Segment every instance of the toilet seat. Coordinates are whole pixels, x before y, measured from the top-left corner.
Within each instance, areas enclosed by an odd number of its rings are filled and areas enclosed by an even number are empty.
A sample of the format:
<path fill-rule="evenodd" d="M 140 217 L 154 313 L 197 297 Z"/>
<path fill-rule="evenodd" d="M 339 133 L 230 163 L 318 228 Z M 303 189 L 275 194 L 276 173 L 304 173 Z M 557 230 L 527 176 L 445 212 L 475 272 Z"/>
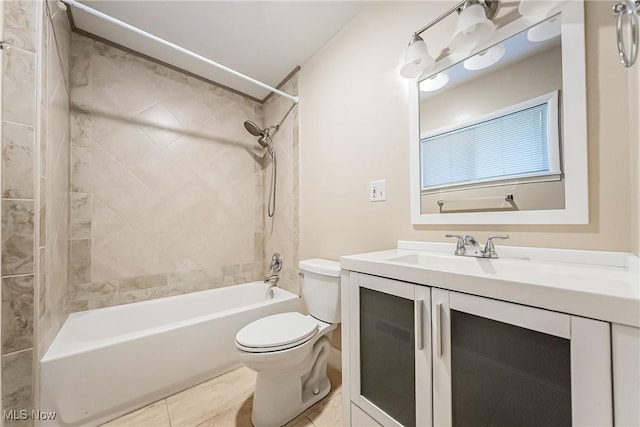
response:
<path fill-rule="evenodd" d="M 300 345 L 308 341 L 318 333 L 319 328 L 319 324 L 317 320 L 310 316 L 306 316 L 297 312 L 291 312 L 287 313 L 282 313 L 262 318 L 251 323 L 240 330 L 236 336 L 236 346 L 243 351 L 254 353 L 271 352 L 292 348 Z"/>

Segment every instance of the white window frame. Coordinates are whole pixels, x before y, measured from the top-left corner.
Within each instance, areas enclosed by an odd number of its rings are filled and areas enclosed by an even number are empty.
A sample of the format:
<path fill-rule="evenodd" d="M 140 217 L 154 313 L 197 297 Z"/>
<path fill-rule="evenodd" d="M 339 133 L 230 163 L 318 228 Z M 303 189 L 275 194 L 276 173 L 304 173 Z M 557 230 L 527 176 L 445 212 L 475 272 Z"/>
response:
<path fill-rule="evenodd" d="M 562 180 L 562 167 L 559 130 L 559 91 L 557 90 L 539 96 L 483 115 L 460 123 L 456 123 L 420 134 L 420 178 L 421 194 L 438 193 L 442 191 L 472 188 L 490 187 L 507 183 L 519 183 L 553 181 Z M 443 184 L 426 187 L 422 187 L 422 173 L 424 167 L 422 153 L 422 141 L 427 138 L 461 129 L 524 110 L 547 103 L 547 145 L 549 164 L 549 171 L 488 178 L 477 180 Z"/>

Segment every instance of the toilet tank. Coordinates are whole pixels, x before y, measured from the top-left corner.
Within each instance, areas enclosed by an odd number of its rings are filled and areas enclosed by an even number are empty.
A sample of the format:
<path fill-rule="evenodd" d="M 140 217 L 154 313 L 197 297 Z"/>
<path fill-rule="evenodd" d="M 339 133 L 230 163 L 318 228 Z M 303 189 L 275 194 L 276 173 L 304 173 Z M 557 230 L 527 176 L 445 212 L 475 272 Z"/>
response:
<path fill-rule="evenodd" d="M 310 314 L 314 317 L 328 323 L 339 323 L 341 310 L 340 299 L 340 263 L 336 261 L 332 261 L 323 259 L 310 259 L 299 261 L 299 269 L 303 275 L 301 288 L 302 298 Z"/>

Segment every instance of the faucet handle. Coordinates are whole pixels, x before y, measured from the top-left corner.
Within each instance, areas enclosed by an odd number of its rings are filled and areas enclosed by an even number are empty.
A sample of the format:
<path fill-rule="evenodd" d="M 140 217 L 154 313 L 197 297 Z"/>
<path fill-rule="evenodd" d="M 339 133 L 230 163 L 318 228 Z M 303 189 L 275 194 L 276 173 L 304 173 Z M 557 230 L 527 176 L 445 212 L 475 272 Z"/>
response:
<path fill-rule="evenodd" d="M 483 251 L 483 257 L 496 259 L 498 256 L 495 250 L 495 246 L 493 242 L 494 239 L 508 239 L 510 235 L 494 235 L 496 236 L 491 236 L 488 238 Z"/>
<path fill-rule="evenodd" d="M 457 238 L 458 240 L 456 245 L 455 254 L 456 255 L 462 255 L 464 254 L 466 250 L 465 245 L 465 241 L 467 237 L 466 235 L 446 234 L 445 237 L 450 238 Z"/>

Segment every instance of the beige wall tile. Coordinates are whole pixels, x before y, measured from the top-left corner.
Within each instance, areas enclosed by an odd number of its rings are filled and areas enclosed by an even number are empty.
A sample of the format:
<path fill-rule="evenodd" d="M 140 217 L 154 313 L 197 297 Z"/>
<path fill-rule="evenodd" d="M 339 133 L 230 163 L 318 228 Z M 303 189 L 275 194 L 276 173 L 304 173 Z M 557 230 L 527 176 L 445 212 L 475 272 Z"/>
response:
<path fill-rule="evenodd" d="M 84 193 L 71 193 L 70 198 L 71 211 L 70 215 L 71 221 L 71 239 L 91 239 L 91 195 Z"/>
<path fill-rule="evenodd" d="M 91 239 L 84 239 L 82 240 L 71 240 L 70 245 L 70 268 L 69 277 L 71 285 L 86 283 L 91 282 Z"/>
<path fill-rule="evenodd" d="M 48 192 L 47 208 L 49 216 L 48 221 L 49 225 L 48 232 L 53 233 L 57 233 L 63 221 L 67 221 L 69 212 L 69 180 L 70 174 L 69 167 L 69 143 L 68 138 L 62 142 L 62 153 L 58 158 L 56 162 L 50 165 L 50 175 L 48 178 Z"/>
<path fill-rule="evenodd" d="M 69 72 L 70 74 L 69 63 L 70 57 L 71 35 L 69 20 L 66 12 L 58 8 L 57 5 L 51 9 L 52 17 L 52 30 L 55 34 L 55 40 L 57 43 L 57 49 L 51 48 L 49 49 L 49 53 L 57 55 L 58 64 L 61 68 L 63 77 L 68 87 Z"/>
<path fill-rule="evenodd" d="M 160 103 L 158 103 L 136 115 L 135 119 L 140 124 L 142 132 L 155 144 L 160 148 L 165 148 L 184 135 L 183 128 L 171 112 Z"/>
<path fill-rule="evenodd" d="M 33 347 L 34 301 L 34 275 L 26 275 L 24 276 L 6 277 L 2 279 L 2 354 L 11 353 Z"/>
<path fill-rule="evenodd" d="M 49 247 L 48 268 L 47 272 L 48 276 L 47 299 L 47 306 L 56 308 L 55 315 L 57 321 L 62 317 L 62 321 L 66 315 L 63 309 L 66 303 L 69 291 L 69 246 L 70 241 L 68 240 L 69 234 L 68 226 L 66 221 L 62 221 L 54 237 L 50 241 Z"/>
<path fill-rule="evenodd" d="M 2 126 L 2 195 L 6 198 L 29 199 L 34 198 L 34 171 L 35 149 L 35 132 L 34 127 L 4 122 Z"/>
<path fill-rule="evenodd" d="M 72 299 L 85 300 L 118 294 L 119 282 L 115 280 L 112 281 L 87 283 L 72 285 L 70 288 L 70 292 Z"/>
<path fill-rule="evenodd" d="M 264 240 L 264 258 L 269 259 L 273 253 L 278 252 L 283 258 L 283 269 L 280 275 L 279 286 L 299 295 L 300 289 L 298 273 L 298 198 L 298 144 L 297 121 L 297 106 L 290 111 L 291 103 L 283 98 L 277 97 L 272 97 L 264 104 L 264 116 L 267 124 L 278 123 L 282 122 L 279 133 L 274 136 L 274 147 L 278 161 L 277 176 L 276 213 L 272 219 L 265 215 Z M 263 209 L 267 210 L 271 175 L 273 166 L 270 159 L 265 157 L 266 165 L 264 176 L 264 205 Z M 298 76 L 294 75 L 284 86 L 283 90 L 292 93 L 297 93 L 297 82 Z"/>
<path fill-rule="evenodd" d="M 90 148 L 91 146 L 92 124 L 91 119 L 89 114 L 78 111 L 72 107 L 71 116 L 71 145 Z"/>
<path fill-rule="evenodd" d="M 38 252 L 39 254 L 39 267 L 37 275 L 38 287 L 38 305 L 39 303 L 38 312 L 38 318 L 43 319 L 47 311 L 47 279 L 48 275 L 46 247 L 41 247 Z"/>
<path fill-rule="evenodd" d="M 35 125 L 35 107 L 36 103 L 35 96 L 35 54 L 18 49 L 8 49 L 3 52 L 4 61 L 4 73 L 3 92 L 2 96 L 3 120 L 30 125 Z"/>
<path fill-rule="evenodd" d="M 90 56 L 79 56 L 80 52 L 76 50 L 72 50 L 72 55 L 70 61 L 70 74 L 71 96 L 75 104 L 79 106 L 88 106 L 91 102 L 91 81 L 90 77 L 91 73 L 90 69 L 91 65 Z"/>
<path fill-rule="evenodd" d="M 26 200 L 9 200 L 3 199 L 2 204 L 2 275 L 32 274 L 34 270 L 34 202 Z"/>
<path fill-rule="evenodd" d="M 9 410 L 13 409 L 20 410 L 25 409 L 29 411 L 34 407 L 32 379 L 33 375 L 33 349 L 22 351 L 5 355 L 2 356 L 2 392 L 3 410 Z M 25 426 L 32 425 L 32 420 L 28 420 L 15 422 L 9 422 L 5 420 L 5 426 Z"/>
<path fill-rule="evenodd" d="M 70 109 L 68 96 L 65 85 L 60 81 L 47 107 L 47 154 L 49 157 L 50 164 L 54 164 L 60 161 L 60 156 L 68 157 L 68 151 L 60 151 L 65 148 L 63 143 L 69 139 L 70 117 Z"/>
<path fill-rule="evenodd" d="M 145 276 L 130 278 L 121 280 L 119 286 L 120 292 L 124 292 L 151 288 L 162 287 L 167 286 L 167 276 L 163 274 L 158 274 L 160 275 Z"/>
<path fill-rule="evenodd" d="M 90 148 L 72 146 L 71 149 L 71 191 L 81 193 L 91 193 L 92 186 L 91 185 L 91 173 L 92 151 Z"/>
<path fill-rule="evenodd" d="M 262 218 L 262 184 L 261 151 L 252 136 L 245 132 L 242 124 L 245 119 L 258 120 L 262 110 L 258 104 L 114 48 L 74 34 L 72 38 L 71 95 L 74 108 L 71 127 L 72 143 L 72 191 L 86 194 L 91 201 L 91 217 L 87 219 L 81 195 L 73 196 L 71 224 L 74 238 L 85 238 L 90 223 L 92 279 L 97 283 L 116 279 L 121 282 L 119 291 L 112 295 L 82 295 L 74 292 L 78 307 L 130 302 L 256 280 L 262 276 L 262 235 L 255 236 L 264 229 Z M 144 277 L 144 281 L 157 275 L 167 276 L 167 283 L 148 287 L 128 286 L 127 279 Z M 231 265 L 244 266 L 242 271 L 221 273 L 222 267 Z"/>
<path fill-rule="evenodd" d="M 43 176 L 40 177 L 39 200 L 39 243 L 38 241 L 39 246 L 46 246 L 47 242 L 47 195 L 49 191 L 48 180 Z"/>
<path fill-rule="evenodd" d="M 44 74 L 45 80 L 45 87 L 43 92 L 45 100 L 48 102 L 52 99 L 55 92 L 63 80 L 62 75 L 62 68 L 57 53 L 53 51 L 56 45 L 56 40 L 51 25 L 46 25 L 46 30 L 43 35 L 43 39 L 47 44 L 42 48 L 47 50 L 43 54 L 44 58 L 47 62 L 47 66 Z"/>
<path fill-rule="evenodd" d="M 28 51 L 35 52 L 36 32 L 37 2 L 27 0 L 25 1 L 7 0 L 4 6 L 4 40 L 11 45 Z"/>

